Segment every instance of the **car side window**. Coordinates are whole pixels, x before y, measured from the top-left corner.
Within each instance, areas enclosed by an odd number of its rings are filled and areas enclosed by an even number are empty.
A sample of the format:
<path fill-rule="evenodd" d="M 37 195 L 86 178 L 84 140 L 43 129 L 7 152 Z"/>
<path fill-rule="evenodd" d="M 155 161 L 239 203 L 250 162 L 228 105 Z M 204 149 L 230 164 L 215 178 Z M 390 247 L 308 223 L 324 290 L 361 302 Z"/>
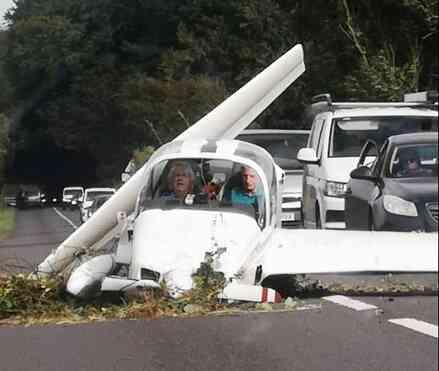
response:
<path fill-rule="evenodd" d="M 323 132 L 325 120 L 321 120 L 319 130 L 317 145 L 316 153 L 318 157 L 320 157 L 322 153 L 324 139 L 323 141 Z"/>
<path fill-rule="evenodd" d="M 317 153 L 319 145 L 322 129 L 324 120 L 320 119 L 316 119 L 314 122 L 310 136 L 310 140 L 308 146 L 308 147 L 313 148 L 316 152 Z"/>
<path fill-rule="evenodd" d="M 372 172 L 374 176 L 379 176 L 381 172 L 383 165 L 385 159 L 388 146 L 388 141 L 386 141 L 383 145 L 375 162 L 373 167 Z"/>

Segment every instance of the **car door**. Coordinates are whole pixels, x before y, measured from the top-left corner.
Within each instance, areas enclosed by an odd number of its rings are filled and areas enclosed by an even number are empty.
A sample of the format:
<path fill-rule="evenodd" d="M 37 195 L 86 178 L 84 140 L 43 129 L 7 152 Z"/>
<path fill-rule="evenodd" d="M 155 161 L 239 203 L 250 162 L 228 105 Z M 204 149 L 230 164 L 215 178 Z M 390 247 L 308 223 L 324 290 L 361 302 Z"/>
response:
<path fill-rule="evenodd" d="M 319 183 L 319 164 L 307 164 L 304 166 L 303 179 L 303 184 L 302 209 L 305 228 L 315 228 L 315 214 L 316 216 L 315 208 Z M 313 123 L 310 136 L 309 137 L 308 148 L 313 148 L 317 154 L 321 138 L 325 120 L 317 116 Z"/>
<path fill-rule="evenodd" d="M 370 179 L 354 179 L 351 177 L 347 185 L 347 189 L 345 199 L 345 209 L 346 225 L 348 229 L 365 230 L 370 230 L 370 204 L 371 200 L 377 197 L 378 186 L 376 181 L 373 180 L 375 172 L 375 165 L 381 163 L 380 158 L 381 152 L 377 157 L 377 147 L 376 143 L 372 141 L 368 141 L 364 146 L 360 155 L 360 158 L 356 169 L 363 168 L 365 174 L 369 174 Z M 376 159 L 372 160 L 373 156 Z"/>
<path fill-rule="evenodd" d="M 315 208 L 317 201 L 317 194 L 319 185 L 320 173 L 319 169 L 320 165 L 318 164 L 307 164 L 304 166 L 303 181 L 303 192 L 302 207 L 304 222 L 306 228 L 313 227 L 315 228 L 315 214 L 316 216 Z M 324 118 L 316 118 L 313 124 L 311 133 L 309 139 L 308 147 L 313 148 L 318 156 L 319 156 L 318 152 L 321 145 L 319 146 L 322 140 L 322 133 L 325 121 Z"/>

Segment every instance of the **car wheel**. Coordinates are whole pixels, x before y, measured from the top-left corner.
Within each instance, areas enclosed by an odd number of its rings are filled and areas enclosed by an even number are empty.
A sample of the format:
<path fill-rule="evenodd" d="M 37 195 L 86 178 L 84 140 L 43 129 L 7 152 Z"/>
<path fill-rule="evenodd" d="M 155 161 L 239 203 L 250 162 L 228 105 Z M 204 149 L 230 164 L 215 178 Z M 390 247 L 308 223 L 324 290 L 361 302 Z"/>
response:
<path fill-rule="evenodd" d="M 369 215 L 369 230 L 371 231 L 375 231 L 377 230 L 375 224 L 373 217 L 372 210 L 370 210 Z"/>

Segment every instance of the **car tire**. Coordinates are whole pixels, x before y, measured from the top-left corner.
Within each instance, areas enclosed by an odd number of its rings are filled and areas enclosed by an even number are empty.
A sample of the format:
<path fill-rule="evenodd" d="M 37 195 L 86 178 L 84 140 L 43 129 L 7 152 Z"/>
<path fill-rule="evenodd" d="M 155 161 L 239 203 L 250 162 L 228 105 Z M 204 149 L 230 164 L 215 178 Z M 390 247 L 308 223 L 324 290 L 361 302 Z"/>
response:
<path fill-rule="evenodd" d="M 372 212 L 372 210 L 370 210 L 369 213 L 369 231 L 377 231 L 377 228 L 376 228 Z"/>

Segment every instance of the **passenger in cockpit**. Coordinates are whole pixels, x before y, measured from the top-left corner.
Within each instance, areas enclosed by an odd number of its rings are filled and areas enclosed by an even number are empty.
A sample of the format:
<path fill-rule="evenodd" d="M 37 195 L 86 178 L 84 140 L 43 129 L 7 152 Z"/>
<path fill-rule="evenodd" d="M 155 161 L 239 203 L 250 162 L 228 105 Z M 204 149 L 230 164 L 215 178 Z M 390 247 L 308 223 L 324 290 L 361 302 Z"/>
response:
<path fill-rule="evenodd" d="M 168 174 L 168 185 L 170 192 L 165 193 L 161 195 L 161 198 L 167 200 L 178 200 L 183 201 L 188 194 L 192 194 L 194 187 L 195 175 L 193 170 L 190 164 L 184 161 L 179 161 L 172 164 Z"/>
<path fill-rule="evenodd" d="M 261 196 L 258 191 L 258 186 L 260 182 L 259 177 L 256 173 L 255 170 L 248 166 L 243 166 L 241 170 L 241 185 L 243 186 L 234 187 L 231 191 L 230 201 L 234 204 L 240 204 L 258 206 L 258 200 Z"/>

